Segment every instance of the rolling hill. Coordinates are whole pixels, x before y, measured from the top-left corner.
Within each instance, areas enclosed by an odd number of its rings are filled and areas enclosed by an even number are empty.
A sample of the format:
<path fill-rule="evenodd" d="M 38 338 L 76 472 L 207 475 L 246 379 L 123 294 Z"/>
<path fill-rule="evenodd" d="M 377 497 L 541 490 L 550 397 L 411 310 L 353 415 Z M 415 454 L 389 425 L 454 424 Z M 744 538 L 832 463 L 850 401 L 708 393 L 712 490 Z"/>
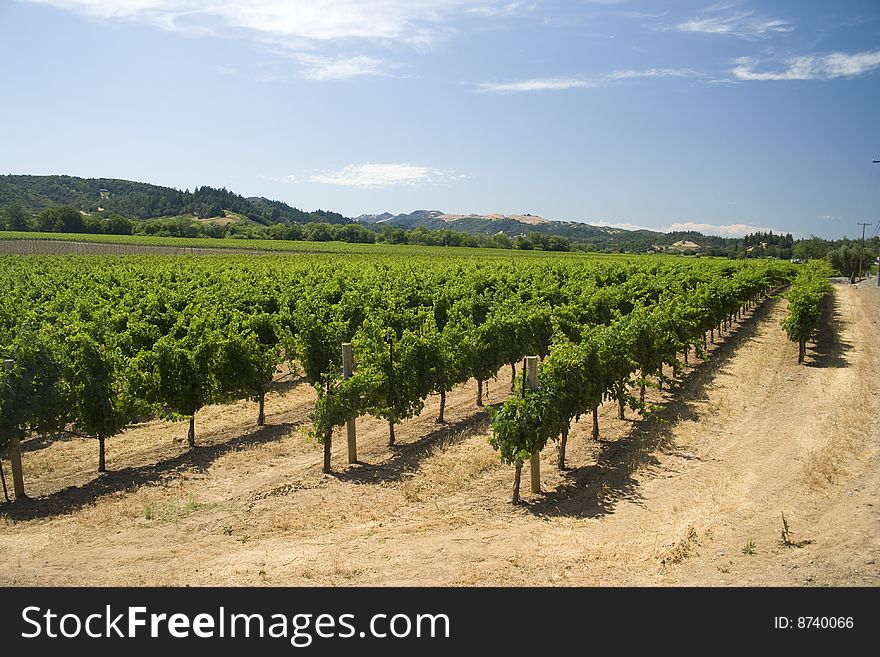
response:
<path fill-rule="evenodd" d="M 437 210 L 418 210 L 404 214 L 363 214 L 353 219 L 336 212 L 322 210 L 304 211 L 280 201 L 259 197 L 245 197 L 223 188 L 197 187 L 193 191 L 113 178 L 85 178 L 63 175 L 10 175 L 0 175 L 0 208 L 17 206 L 32 216 L 59 205 L 73 206 L 84 214 L 145 220 L 160 218 L 186 219 L 195 223 L 212 224 L 223 227 L 232 224 L 261 228 L 281 224 L 356 224 L 378 231 L 393 229 L 424 232 L 446 230 L 478 236 L 504 236 L 514 240 L 521 236 L 561 238 L 599 250 L 643 252 L 653 250 L 670 250 L 694 253 L 719 254 L 736 249 L 742 240 L 703 235 L 697 232 L 662 232 L 646 230 L 633 231 L 572 221 L 557 221 L 530 214 L 452 214 Z M 790 250 L 791 236 L 786 236 L 787 246 Z M 780 236 L 768 236 L 774 242 Z"/>
<path fill-rule="evenodd" d="M 573 242 L 589 243 L 600 249 L 644 251 L 653 247 L 671 247 L 675 244 L 691 242 L 697 245 L 697 250 L 689 247 L 688 251 L 709 250 L 723 248 L 732 240 L 714 236 L 708 236 L 695 232 L 674 232 L 668 233 L 646 230 L 631 231 L 607 226 L 596 226 L 581 222 L 548 220 L 542 217 L 528 214 L 511 215 L 499 214 L 450 214 L 437 210 L 417 210 L 410 213 L 397 215 L 387 212 L 379 214 L 366 214 L 356 217 L 355 221 L 370 226 L 392 226 L 404 229 L 413 229 L 421 227 L 431 230 L 447 229 L 471 234 L 494 235 L 501 233 L 511 238 L 534 232 L 566 238 Z"/>
<path fill-rule="evenodd" d="M 35 214 L 55 205 L 70 205 L 84 212 L 103 212 L 142 219 L 184 215 L 193 215 L 202 219 L 223 218 L 230 211 L 260 224 L 321 222 L 338 223 L 351 223 L 348 219 L 337 213 L 319 210 L 311 212 L 302 211 L 285 203 L 260 197 L 245 198 L 223 188 L 199 187 L 192 191 L 112 178 L 84 178 L 62 175 L 37 176 L 33 175 L 0 175 L 0 205 L 19 204 L 31 213 Z"/>

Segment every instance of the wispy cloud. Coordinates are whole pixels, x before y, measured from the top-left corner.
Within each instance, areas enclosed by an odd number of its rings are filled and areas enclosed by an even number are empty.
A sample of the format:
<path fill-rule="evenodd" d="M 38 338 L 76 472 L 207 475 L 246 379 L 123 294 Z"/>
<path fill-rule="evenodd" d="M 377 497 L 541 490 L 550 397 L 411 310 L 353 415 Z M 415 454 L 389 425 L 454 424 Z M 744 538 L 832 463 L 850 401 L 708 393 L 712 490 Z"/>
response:
<path fill-rule="evenodd" d="M 642 70 L 620 70 L 594 77 L 580 76 L 535 78 L 526 80 L 509 82 L 484 82 L 476 85 L 477 91 L 483 93 L 507 94 L 538 91 L 555 91 L 582 88 L 592 88 L 606 86 L 616 82 L 641 78 L 684 77 L 706 77 L 702 74 L 690 69 L 651 68 Z"/>
<path fill-rule="evenodd" d="M 350 51 L 353 43 L 364 42 L 380 47 L 403 43 L 417 50 L 427 50 L 455 29 L 455 20 L 466 14 L 493 19 L 530 11 L 535 4 L 508 0 L 382 0 L 376 3 L 357 0 L 184 0 L 22 0 L 28 2 L 48 5 L 104 21 L 133 21 L 151 24 L 165 30 L 201 35 L 232 35 L 251 39 L 281 53 L 306 54 L 314 57 L 297 57 L 305 66 L 304 75 L 314 80 L 338 80 L 377 73 L 382 66 L 381 60 L 360 55 L 323 57 L 326 51 L 340 44 Z"/>
<path fill-rule="evenodd" d="M 477 85 L 478 91 L 486 93 L 495 93 L 506 94 L 533 91 L 564 90 L 596 86 L 595 82 L 589 79 L 581 77 L 549 77 L 510 82 L 484 82 Z"/>
<path fill-rule="evenodd" d="M 490 3 L 483 3 L 467 9 L 467 13 L 489 17 L 507 16 L 514 15 L 523 11 L 533 11 L 537 6 L 537 2 L 530 2 L 514 1 L 512 2 Z"/>
<path fill-rule="evenodd" d="M 703 77 L 703 74 L 690 69 L 651 68 L 643 70 L 621 70 L 613 72 L 603 77 L 605 80 L 612 81 L 640 78 L 683 77 Z"/>
<path fill-rule="evenodd" d="M 366 164 L 349 165 L 338 171 L 313 174 L 303 178 L 299 176 L 289 176 L 288 180 L 294 182 L 309 182 L 366 189 L 399 186 L 420 186 L 444 182 L 454 178 L 462 178 L 452 171 L 405 163 L 364 163 Z"/>
<path fill-rule="evenodd" d="M 348 57 L 340 57 L 334 58 L 305 54 L 301 54 L 296 57 L 303 66 L 302 76 L 314 81 L 345 80 L 357 77 L 382 74 L 388 66 L 387 62 L 381 59 L 361 55 Z"/>
<path fill-rule="evenodd" d="M 708 9 L 700 15 L 666 28 L 684 32 L 731 36 L 751 40 L 769 37 L 775 34 L 791 32 L 795 29 L 790 22 L 782 19 L 767 17 L 754 10 L 746 11 L 732 9 L 728 6 Z"/>
<path fill-rule="evenodd" d="M 826 80 L 838 78 L 854 78 L 880 68 L 880 51 L 869 51 L 851 54 L 837 52 L 824 55 L 813 55 L 796 57 L 785 60 L 783 69 L 764 71 L 755 70 L 760 63 L 757 59 L 744 57 L 736 60 L 736 66 L 730 71 L 737 79 L 747 81 L 812 80 Z"/>
<path fill-rule="evenodd" d="M 364 2 L 356 0 L 257 0 L 244 1 L 238 0 L 25 0 L 31 2 L 50 5 L 105 20 L 123 19 L 144 21 L 167 27 L 184 17 L 193 25 L 239 28 L 274 37 L 296 38 L 317 41 L 341 39 L 391 39 L 402 40 L 448 21 L 461 12 L 480 12 L 488 16 L 515 14 L 526 3 L 497 0 L 384 0 L 380 2 Z"/>

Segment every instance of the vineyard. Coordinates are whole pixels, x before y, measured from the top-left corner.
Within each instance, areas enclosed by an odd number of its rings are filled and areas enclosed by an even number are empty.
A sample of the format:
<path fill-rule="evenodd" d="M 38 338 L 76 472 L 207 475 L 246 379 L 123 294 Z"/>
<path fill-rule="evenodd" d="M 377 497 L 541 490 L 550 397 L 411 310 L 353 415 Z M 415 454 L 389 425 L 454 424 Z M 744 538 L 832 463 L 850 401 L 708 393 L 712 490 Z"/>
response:
<path fill-rule="evenodd" d="M 566 437 L 573 419 L 592 412 L 594 439 L 600 435 L 597 411 L 605 399 L 650 415 L 644 389 L 667 382 L 664 365 L 674 377 L 692 350 L 699 356 L 742 310 L 793 277 L 793 266 L 775 261 L 730 262 L 671 259 L 615 259 L 555 258 L 519 260 L 348 258 L 335 257 L 190 259 L 145 257 L 4 259 L 0 271 L 4 295 L 0 309 L 0 349 L 5 361 L 0 380 L 0 434 L 9 451 L 16 500 L 27 496 L 19 452 L 25 435 L 74 435 L 97 440 L 97 471 L 107 469 L 106 439 L 151 416 L 188 420 L 188 446 L 197 445 L 198 413 L 204 406 L 242 398 L 258 400 L 257 426 L 265 423 L 264 397 L 280 364 L 302 374 L 316 392 L 311 435 L 324 446 L 324 472 L 330 472 L 334 430 L 349 425 L 349 462 L 357 461 L 354 420 L 366 414 L 387 421 L 389 445 L 395 444 L 395 425 L 421 413 L 428 395 L 440 394 L 439 423 L 444 423 L 445 395 L 455 387 L 475 379 L 474 404 L 483 405 L 483 384 L 509 365 L 511 397 L 491 412 L 494 446 L 503 462 L 515 465 L 513 501 L 518 503 L 521 468 L 551 441 L 559 441 L 558 467 L 565 468 Z M 525 361 L 517 376 L 517 364 L 531 356 L 531 386 L 527 386 Z M 344 369 L 343 344 L 354 359 Z M 535 472 L 532 492 L 540 488 Z"/>
<path fill-rule="evenodd" d="M 878 287 L 830 286 L 822 264 L 653 257 L 478 253 L 462 255 L 407 249 L 392 258 L 382 252 L 256 256 L 19 256 L 0 259 L 0 357 L 0 451 L 10 502 L 0 502 L 0 554 L 11 566 L 2 579 L 7 583 L 204 584 L 228 583 L 579 584 L 751 582 L 802 584 L 808 573 L 830 583 L 871 582 L 870 568 L 851 555 L 873 555 L 869 496 L 880 489 L 866 441 L 879 412 L 870 394 L 877 355 L 870 339 Z M 816 541 L 801 550 L 777 547 L 782 512 L 795 539 Z"/>

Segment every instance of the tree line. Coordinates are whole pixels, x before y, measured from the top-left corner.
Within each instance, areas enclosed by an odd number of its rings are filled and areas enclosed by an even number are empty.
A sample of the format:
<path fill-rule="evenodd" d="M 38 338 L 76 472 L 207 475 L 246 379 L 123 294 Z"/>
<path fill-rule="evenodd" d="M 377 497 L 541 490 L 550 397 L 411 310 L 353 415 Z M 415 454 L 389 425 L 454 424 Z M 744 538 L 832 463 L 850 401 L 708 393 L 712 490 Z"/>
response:
<path fill-rule="evenodd" d="M 12 204 L 0 209 L 0 230 L 69 233 L 80 234 L 135 235 L 182 238 L 251 239 L 327 242 L 406 244 L 412 245 L 557 251 L 569 251 L 575 248 L 565 237 L 529 234 L 510 239 L 505 235 L 475 235 L 449 230 L 430 230 L 423 227 L 406 230 L 387 225 L 369 226 L 357 223 L 334 223 L 310 221 L 305 223 L 276 223 L 266 226 L 233 221 L 224 225 L 216 222 L 201 222 L 186 216 L 139 220 L 112 214 L 85 214 L 71 206 L 51 206 L 35 216 L 29 216 L 21 205 Z"/>

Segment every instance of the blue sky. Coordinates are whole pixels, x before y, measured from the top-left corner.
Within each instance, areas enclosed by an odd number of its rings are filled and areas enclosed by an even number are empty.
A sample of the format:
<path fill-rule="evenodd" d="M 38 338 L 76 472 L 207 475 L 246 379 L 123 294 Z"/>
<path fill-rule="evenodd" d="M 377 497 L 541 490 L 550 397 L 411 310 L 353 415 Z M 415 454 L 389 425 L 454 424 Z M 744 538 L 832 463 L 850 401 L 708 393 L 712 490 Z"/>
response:
<path fill-rule="evenodd" d="M 880 5 L 875 1 L 731 2 L 435 0 L 0 0 L 0 172 L 125 178 L 184 188 L 207 184 L 283 200 L 305 209 L 333 209 L 347 214 L 436 208 L 451 213 L 532 213 L 548 218 L 652 229 L 689 228 L 730 236 L 758 228 L 831 237 L 860 235 L 856 222 L 880 220 L 880 127 Z"/>

